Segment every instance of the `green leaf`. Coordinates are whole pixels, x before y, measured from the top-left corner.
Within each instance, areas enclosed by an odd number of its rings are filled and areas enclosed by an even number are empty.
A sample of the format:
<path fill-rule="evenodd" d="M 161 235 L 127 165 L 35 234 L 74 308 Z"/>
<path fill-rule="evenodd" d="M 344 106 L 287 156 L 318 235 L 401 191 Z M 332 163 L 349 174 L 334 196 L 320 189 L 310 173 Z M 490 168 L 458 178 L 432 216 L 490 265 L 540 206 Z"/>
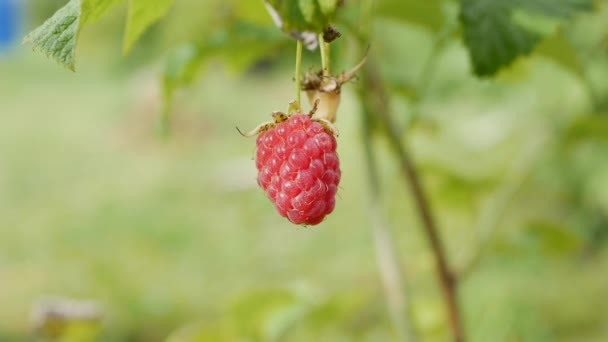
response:
<path fill-rule="evenodd" d="M 479 76 L 491 76 L 503 67 L 511 64 L 518 56 L 530 54 L 541 39 L 541 35 L 513 20 L 514 12 L 519 11 L 524 11 L 534 15 L 540 15 L 557 19 L 569 18 L 578 13 L 592 9 L 592 0 L 460 0 L 461 6 L 460 18 L 464 28 L 464 41 L 470 53 L 474 72 Z"/>
<path fill-rule="evenodd" d="M 87 21 L 94 21 L 104 14 L 107 9 L 123 0 L 70 0 L 65 6 L 60 9 L 40 26 L 27 35 L 24 39 L 24 43 L 31 44 L 35 50 L 39 50 L 46 55 L 71 70 L 75 72 L 75 51 L 80 32 Z"/>
<path fill-rule="evenodd" d="M 320 33 L 328 26 L 335 13 L 338 4 L 338 0 L 266 0 L 266 3 L 276 12 L 272 15 L 277 17 L 279 26 L 286 32 L 290 33 L 294 31 L 300 32 L 309 31 Z"/>
<path fill-rule="evenodd" d="M 123 52 L 128 53 L 132 46 L 149 27 L 164 16 L 169 11 L 175 0 L 129 0 L 129 4 L 125 35 L 123 45 Z"/>
<path fill-rule="evenodd" d="M 439 32 L 443 26 L 445 19 L 440 0 L 430 0 L 426 1 L 414 0 L 386 0 L 377 2 L 376 13 L 380 16 L 402 21 L 421 26 L 433 32 Z"/>
<path fill-rule="evenodd" d="M 517 26 L 511 20 L 511 13 L 512 7 L 508 0 L 461 0 L 461 20 L 464 26 L 464 41 L 470 53 L 475 74 L 479 76 L 489 76 L 495 74 L 501 67 L 511 64 L 518 56 L 530 53 L 540 37 Z"/>

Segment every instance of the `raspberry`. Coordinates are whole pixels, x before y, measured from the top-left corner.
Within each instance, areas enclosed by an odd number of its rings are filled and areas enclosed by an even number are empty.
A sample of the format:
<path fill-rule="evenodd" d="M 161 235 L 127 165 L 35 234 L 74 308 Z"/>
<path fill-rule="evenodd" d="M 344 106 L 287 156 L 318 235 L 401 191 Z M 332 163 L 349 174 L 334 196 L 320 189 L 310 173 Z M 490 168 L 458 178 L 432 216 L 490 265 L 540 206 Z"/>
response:
<path fill-rule="evenodd" d="M 318 122 L 311 119 L 310 115 L 296 114 L 289 117 L 286 121 L 280 122 L 257 136 L 256 166 L 258 170 L 258 183 L 275 206 L 276 210 L 294 224 L 315 225 L 319 223 L 334 210 L 336 192 L 341 176 L 338 156 L 336 152 L 336 138 Z"/>

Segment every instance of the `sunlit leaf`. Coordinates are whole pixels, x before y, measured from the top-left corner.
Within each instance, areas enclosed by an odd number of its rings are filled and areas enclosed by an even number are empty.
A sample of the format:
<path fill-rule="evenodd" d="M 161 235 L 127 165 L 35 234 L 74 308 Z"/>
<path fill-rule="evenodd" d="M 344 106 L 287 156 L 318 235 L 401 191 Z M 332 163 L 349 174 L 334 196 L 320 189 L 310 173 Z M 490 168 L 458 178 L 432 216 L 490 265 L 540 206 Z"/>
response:
<path fill-rule="evenodd" d="M 93 22 L 99 19 L 105 14 L 108 9 L 117 4 L 126 1 L 124 0 L 81 0 L 81 6 L 82 18 L 87 22 Z"/>
<path fill-rule="evenodd" d="M 129 0 L 129 4 L 123 48 L 124 52 L 128 52 L 141 35 L 153 24 L 164 16 L 169 11 L 175 0 Z"/>

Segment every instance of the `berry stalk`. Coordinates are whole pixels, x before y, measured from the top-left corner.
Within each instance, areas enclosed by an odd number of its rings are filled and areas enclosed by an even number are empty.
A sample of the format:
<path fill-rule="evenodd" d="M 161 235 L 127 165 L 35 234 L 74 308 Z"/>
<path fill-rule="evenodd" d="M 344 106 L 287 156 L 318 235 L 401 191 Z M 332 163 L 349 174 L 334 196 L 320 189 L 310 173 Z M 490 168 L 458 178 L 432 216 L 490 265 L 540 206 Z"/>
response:
<path fill-rule="evenodd" d="M 301 40 L 297 40 L 296 45 L 296 56 L 295 73 L 296 95 L 296 101 L 297 111 L 300 112 L 301 110 L 301 73 L 302 51 L 302 44 Z"/>
<path fill-rule="evenodd" d="M 326 42 L 325 41 L 322 33 L 318 35 L 319 47 L 321 55 L 322 71 L 322 75 L 326 77 L 331 75 L 330 72 L 330 44 Z"/>

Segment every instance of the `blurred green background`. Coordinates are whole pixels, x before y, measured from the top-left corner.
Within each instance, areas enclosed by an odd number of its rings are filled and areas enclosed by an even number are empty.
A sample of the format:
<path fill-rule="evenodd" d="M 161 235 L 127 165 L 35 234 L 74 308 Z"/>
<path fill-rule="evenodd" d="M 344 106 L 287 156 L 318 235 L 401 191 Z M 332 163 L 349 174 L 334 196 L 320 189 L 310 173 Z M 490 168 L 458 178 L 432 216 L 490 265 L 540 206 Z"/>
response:
<path fill-rule="evenodd" d="M 395 339 L 377 266 L 369 212 L 369 193 L 361 126 L 361 106 L 355 92 L 363 83 L 345 84 L 338 122 L 342 180 L 335 211 L 319 227 L 295 227 L 279 216 L 257 186 L 253 157 L 255 140 L 240 137 L 234 126 L 247 129 L 269 119 L 271 111 L 284 110 L 293 97 L 293 44 L 287 37 L 271 49 L 240 58 L 210 58 L 189 89 L 178 92 L 172 107 L 172 134 L 168 140 L 157 135 L 158 116 L 162 106 L 161 74 L 171 49 L 216 29 L 214 25 L 246 13 L 244 20 L 270 28 L 273 24 L 260 3 L 177 1 L 166 18 L 147 32 L 128 57 L 121 53 L 125 6 L 114 7 L 102 20 L 84 29 L 78 51 L 77 73 L 70 72 L 20 44 L 0 55 L 0 342 L 31 339 L 30 311 L 42 297 L 55 296 L 98 301 L 104 313 L 100 341 L 194 341 L 386 341 Z M 492 80 L 481 80 L 471 76 L 468 56 L 457 31 L 439 52 L 426 97 L 416 101 L 405 85 L 415 81 L 428 58 L 436 34 L 418 25 L 379 15 L 373 22 L 370 57 L 379 66 L 391 92 L 391 108 L 420 168 L 451 264 L 458 269 L 480 250 L 477 261 L 461 281 L 460 298 L 468 341 L 608 341 L 608 8 L 602 1 L 594 13 L 580 16 L 561 32 L 579 55 L 581 68 L 570 68 L 539 53 L 519 60 Z M 449 341 L 449 331 L 431 254 L 400 169 L 380 132 L 373 141 L 379 157 L 384 212 L 402 268 L 411 324 L 420 341 Z M 22 36 L 47 18 L 65 2 L 34 0 L 25 3 Z M 361 57 L 347 35 L 334 44 L 336 70 L 346 70 Z M 318 52 L 305 52 L 304 69 L 319 65 Z M 558 49 L 556 54 L 568 59 L 570 51 Z"/>

